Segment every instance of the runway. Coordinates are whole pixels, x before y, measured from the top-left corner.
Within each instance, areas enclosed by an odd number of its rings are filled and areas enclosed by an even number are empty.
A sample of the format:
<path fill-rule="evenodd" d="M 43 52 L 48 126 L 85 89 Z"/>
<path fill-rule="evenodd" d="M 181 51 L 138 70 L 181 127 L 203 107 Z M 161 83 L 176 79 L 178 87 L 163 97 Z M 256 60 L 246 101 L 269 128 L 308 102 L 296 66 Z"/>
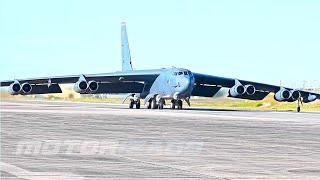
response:
<path fill-rule="evenodd" d="M 1 179 L 259 179 L 263 178 L 272 179 L 320 179 L 320 113 L 268 112 L 195 109 L 177 110 L 163 109 L 165 110 L 129 109 L 124 105 L 25 101 L 1 101 Z"/>

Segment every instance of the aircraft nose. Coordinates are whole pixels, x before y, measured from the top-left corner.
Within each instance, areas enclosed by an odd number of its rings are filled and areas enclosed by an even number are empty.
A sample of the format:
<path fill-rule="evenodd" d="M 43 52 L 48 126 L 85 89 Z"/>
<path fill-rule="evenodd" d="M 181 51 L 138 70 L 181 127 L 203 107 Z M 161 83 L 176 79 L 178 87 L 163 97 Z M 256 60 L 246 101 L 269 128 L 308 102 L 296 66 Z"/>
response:
<path fill-rule="evenodd" d="M 190 79 L 186 77 L 185 77 L 181 79 L 180 84 L 180 88 L 181 92 L 183 92 L 187 90 L 188 90 L 188 89 L 190 85 Z"/>

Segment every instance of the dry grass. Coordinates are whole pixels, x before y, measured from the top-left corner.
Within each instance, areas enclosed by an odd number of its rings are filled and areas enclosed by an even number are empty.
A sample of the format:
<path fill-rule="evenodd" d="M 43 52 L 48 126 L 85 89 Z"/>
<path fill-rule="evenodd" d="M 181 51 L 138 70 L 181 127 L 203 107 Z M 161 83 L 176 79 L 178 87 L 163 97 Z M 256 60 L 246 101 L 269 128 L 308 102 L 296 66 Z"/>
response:
<path fill-rule="evenodd" d="M 203 107 L 221 109 L 251 110 L 259 110 L 263 111 L 267 110 L 280 111 L 295 111 L 298 103 L 287 103 L 285 102 L 281 103 L 274 100 L 272 95 L 268 95 L 264 100 L 260 101 L 255 101 L 234 99 L 230 98 L 224 99 L 203 98 L 199 99 L 193 98 L 191 101 L 191 105 L 195 107 Z M 118 98 L 99 98 L 93 97 L 89 95 L 85 96 L 80 96 L 72 91 L 67 90 L 60 94 L 43 95 L 33 96 L 35 95 L 29 96 L 20 96 L 22 95 L 14 96 L 9 95 L 5 92 L 1 92 L 1 99 L 6 100 L 36 100 L 65 101 L 76 102 L 99 103 L 106 103 L 121 104 L 124 99 Z M 312 103 L 304 104 L 301 111 L 308 112 L 320 112 L 320 100 Z"/>

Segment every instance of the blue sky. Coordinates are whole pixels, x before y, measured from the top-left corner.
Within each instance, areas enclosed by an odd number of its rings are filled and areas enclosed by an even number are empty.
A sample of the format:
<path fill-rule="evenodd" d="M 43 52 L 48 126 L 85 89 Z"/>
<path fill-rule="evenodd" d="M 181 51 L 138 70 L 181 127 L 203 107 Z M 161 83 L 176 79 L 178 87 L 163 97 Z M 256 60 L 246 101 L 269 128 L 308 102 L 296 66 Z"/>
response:
<path fill-rule="evenodd" d="M 280 80 L 287 86 L 301 86 L 303 80 L 319 80 L 320 50 L 320 1 L 302 0 L 264 0 L 223 1 L 199 0 L 160 0 L 156 1 L 144 0 L 127 1 L 121 0 L 114 1 L 100 0 L 56 0 L 52 1 L 32 0 L 25 1 L 9 0 L 0 0 L 0 58 L 1 64 L 0 79 L 7 79 L 46 76 L 110 72 L 120 70 L 120 22 L 126 21 L 134 69 L 160 68 L 173 66 L 188 68 L 192 71 L 269 83 L 278 85 Z"/>

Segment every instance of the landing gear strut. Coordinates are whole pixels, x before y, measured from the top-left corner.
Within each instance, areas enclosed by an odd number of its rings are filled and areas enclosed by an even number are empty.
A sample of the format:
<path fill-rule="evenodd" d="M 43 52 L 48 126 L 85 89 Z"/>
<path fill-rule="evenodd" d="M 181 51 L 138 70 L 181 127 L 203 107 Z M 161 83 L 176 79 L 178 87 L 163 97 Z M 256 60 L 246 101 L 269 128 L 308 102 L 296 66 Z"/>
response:
<path fill-rule="evenodd" d="M 301 106 L 299 105 L 304 105 L 302 103 L 302 99 L 300 98 L 299 97 L 298 102 L 297 112 L 300 112 L 301 110 Z"/>

